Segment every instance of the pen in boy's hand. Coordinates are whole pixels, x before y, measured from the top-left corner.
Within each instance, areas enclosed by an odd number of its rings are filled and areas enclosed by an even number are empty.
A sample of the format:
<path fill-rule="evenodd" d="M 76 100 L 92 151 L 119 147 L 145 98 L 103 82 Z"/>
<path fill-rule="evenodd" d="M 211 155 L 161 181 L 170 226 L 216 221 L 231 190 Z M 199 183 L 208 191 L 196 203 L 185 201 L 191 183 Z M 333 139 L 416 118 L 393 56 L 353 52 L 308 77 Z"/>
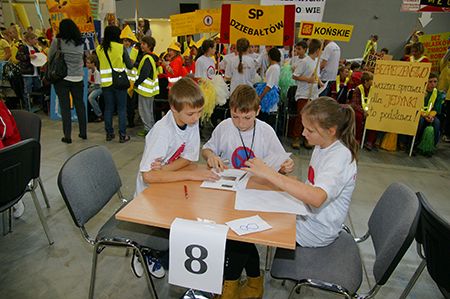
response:
<path fill-rule="evenodd" d="M 184 185 L 184 189 L 185 199 L 189 199 L 189 197 L 187 185 Z"/>

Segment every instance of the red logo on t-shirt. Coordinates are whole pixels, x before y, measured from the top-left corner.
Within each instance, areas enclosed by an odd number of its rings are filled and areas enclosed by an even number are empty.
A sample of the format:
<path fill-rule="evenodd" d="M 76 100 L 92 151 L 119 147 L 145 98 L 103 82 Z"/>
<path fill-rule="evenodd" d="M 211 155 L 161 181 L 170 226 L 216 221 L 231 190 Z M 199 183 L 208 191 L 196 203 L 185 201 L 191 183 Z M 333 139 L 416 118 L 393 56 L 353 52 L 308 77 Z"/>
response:
<path fill-rule="evenodd" d="M 311 167 L 313 166 L 309 166 L 308 173 L 308 180 L 313 186 L 315 183 L 315 173 L 313 168 Z"/>
<path fill-rule="evenodd" d="M 167 163 L 168 164 L 172 163 L 173 162 L 179 158 L 184 151 L 185 147 L 185 143 L 183 143 L 175 152 L 170 158 Z"/>
<path fill-rule="evenodd" d="M 254 152 L 250 149 L 249 148 L 240 146 L 241 147 L 236 148 L 231 157 L 231 162 L 234 168 L 239 169 L 243 167 L 245 167 L 245 162 L 249 159 L 255 158 L 255 156 Z"/>

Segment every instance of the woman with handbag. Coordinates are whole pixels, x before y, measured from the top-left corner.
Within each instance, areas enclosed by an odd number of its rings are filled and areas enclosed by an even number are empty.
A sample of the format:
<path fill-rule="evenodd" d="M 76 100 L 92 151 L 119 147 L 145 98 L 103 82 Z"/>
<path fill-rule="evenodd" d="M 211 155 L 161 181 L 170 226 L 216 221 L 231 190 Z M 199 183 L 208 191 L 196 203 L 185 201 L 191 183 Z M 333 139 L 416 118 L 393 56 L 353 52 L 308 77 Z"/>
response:
<path fill-rule="evenodd" d="M 117 105 L 119 121 L 119 142 L 122 143 L 129 141 L 131 137 L 126 134 L 127 116 L 126 118 L 127 95 L 127 90 L 130 86 L 125 70 L 125 68 L 132 69 L 133 65 L 125 48 L 120 42 L 120 37 L 121 31 L 119 27 L 115 26 L 107 26 L 104 31 L 104 36 L 101 44 L 95 49 L 99 60 L 101 80 L 101 85 L 105 102 L 105 109 L 104 116 L 106 136 L 106 141 L 110 141 L 115 138 L 112 119 L 113 117 L 114 106 Z"/>
<path fill-rule="evenodd" d="M 67 75 L 62 79 L 54 82 L 55 90 L 59 100 L 59 105 L 61 112 L 64 136 L 61 141 L 68 144 L 72 143 L 71 134 L 72 125 L 71 112 L 71 103 L 70 94 L 72 97 L 73 105 L 75 106 L 79 127 L 79 137 L 82 139 L 87 139 L 87 131 L 86 108 L 83 99 L 83 93 L 84 89 L 83 84 L 83 44 L 80 30 L 74 22 L 70 19 L 63 19 L 59 25 L 59 32 L 53 40 L 48 53 L 49 57 L 49 65 L 56 56 L 57 52 L 63 53 L 64 61 L 67 67 Z"/>

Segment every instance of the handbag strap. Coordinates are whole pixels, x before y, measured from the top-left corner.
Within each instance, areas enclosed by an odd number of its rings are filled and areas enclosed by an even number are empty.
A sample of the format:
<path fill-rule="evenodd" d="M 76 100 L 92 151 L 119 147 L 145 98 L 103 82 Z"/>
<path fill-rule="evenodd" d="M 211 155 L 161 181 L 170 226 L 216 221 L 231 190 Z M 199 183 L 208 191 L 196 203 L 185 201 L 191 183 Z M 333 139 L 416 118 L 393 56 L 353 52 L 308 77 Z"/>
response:
<path fill-rule="evenodd" d="M 114 71 L 114 70 L 111 63 L 108 53 L 107 54 L 108 51 L 104 49 L 104 52 L 109 64 L 112 71 Z"/>

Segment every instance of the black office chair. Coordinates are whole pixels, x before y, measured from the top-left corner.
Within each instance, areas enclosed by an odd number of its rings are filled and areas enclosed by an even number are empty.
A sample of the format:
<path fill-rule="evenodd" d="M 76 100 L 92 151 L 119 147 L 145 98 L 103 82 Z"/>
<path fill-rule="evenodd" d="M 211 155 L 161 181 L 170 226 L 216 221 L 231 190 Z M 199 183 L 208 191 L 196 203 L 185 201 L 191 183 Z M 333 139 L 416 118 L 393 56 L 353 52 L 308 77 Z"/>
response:
<path fill-rule="evenodd" d="M 43 214 L 35 192 L 36 184 L 29 184 L 31 180 L 35 180 L 39 177 L 40 167 L 40 145 L 35 139 L 28 139 L 4 148 L 0 150 L 0 188 L 1 192 L 0 203 L 0 212 L 9 211 L 9 226 L 11 232 L 12 220 L 10 208 L 20 200 L 27 192 L 31 193 L 34 204 L 50 245 L 54 243 L 53 239 L 50 234 L 48 226 Z"/>
<path fill-rule="evenodd" d="M 14 118 L 22 140 L 33 138 L 40 143 L 41 131 L 42 122 L 40 117 L 33 113 L 23 110 L 10 110 Z M 38 183 L 45 201 L 47 208 L 51 208 L 50 207 L 49 201 L 41 179 L 39 175 L 36 179 L 29 183 L 34 184 Z M 39 157 L 40 162 L 41 157 Z"/>
<path fill-rule="evenodd" d="M 434 211 L 422 193 L 418 192 L 417 194 L 422 208 L 420 220 L 416 235 L 417 249 L 418 253 L 422 260 L 400 298 L 406 298 L 426 266 L 430 275 L 435 282 L 446 299 L 450 299 L 450 223 L 446 221 Z"/>
<path fill-rule="evenodd" d="M 297 115 L 297 105 L 295 99 L 295 95 L 297 90 L 297 86 L 295 84 L 294 86 L 290 86 L 287 93 L 287 105 L 285 105 L 284 113 L 285 127 L 284 135 L 287 137 L 289 126 L 289 121 L 291 117 L 296 117 Z"/>
<path fill-rule="evenodd" d="M 104 146 L 93 146 L 76 153 L 65 162 L 58 175 L 58 187 L 75 224 L 79 228 L 84 239 L 94 247 L 89 297 L 93 299 L 98 255 L 106 246 L 133 248 L 138 255 L 140 260 L 144 261 L 142 250 L 149 249 L 156 251 L 167 251 L 169 246 L 168 231 L 148 226 L 135 224 L 116 220 L 114 215 L 101 227 L 95 238 L 91 237 L 85 227 L 86 223 L 93 217 L 98 214 L 116 193 L 123 204 L 127 204 L 120 190 L 122 183 L 111 155 Z M 154 298 L 158 298 L 148 267 L 143 266 L 144 271 L 150 292 Z"/>
<path fill-rule="evenodd" d="M 368 231 L 363 237 L 355 239 L 343 229 L 336 240 L 328 246 L 316 248 L 306 248 L 298 246 L 295 251 L 283 249 L 277 249 L 272 266 L 271 274 L 275 279 L 291 280 L 296 283 L 289 296 L 299 293 L 302 286 L 317 288 L 350 298 L 372 298 L 387 281 L 414 239 L 420 214 L 420 205 L 416 195 L 406 185 L 395 183 L 388 187 L 379 200 L 369 219 L 368 226 Z M 373 268 L 373 272 L 376 282 L 375 286 L 367 293 L 358 295 L 357 293 L 362 281 L 362 264 L 357 243 L 367 239 L 372 238 L 376 256 Z"/>

